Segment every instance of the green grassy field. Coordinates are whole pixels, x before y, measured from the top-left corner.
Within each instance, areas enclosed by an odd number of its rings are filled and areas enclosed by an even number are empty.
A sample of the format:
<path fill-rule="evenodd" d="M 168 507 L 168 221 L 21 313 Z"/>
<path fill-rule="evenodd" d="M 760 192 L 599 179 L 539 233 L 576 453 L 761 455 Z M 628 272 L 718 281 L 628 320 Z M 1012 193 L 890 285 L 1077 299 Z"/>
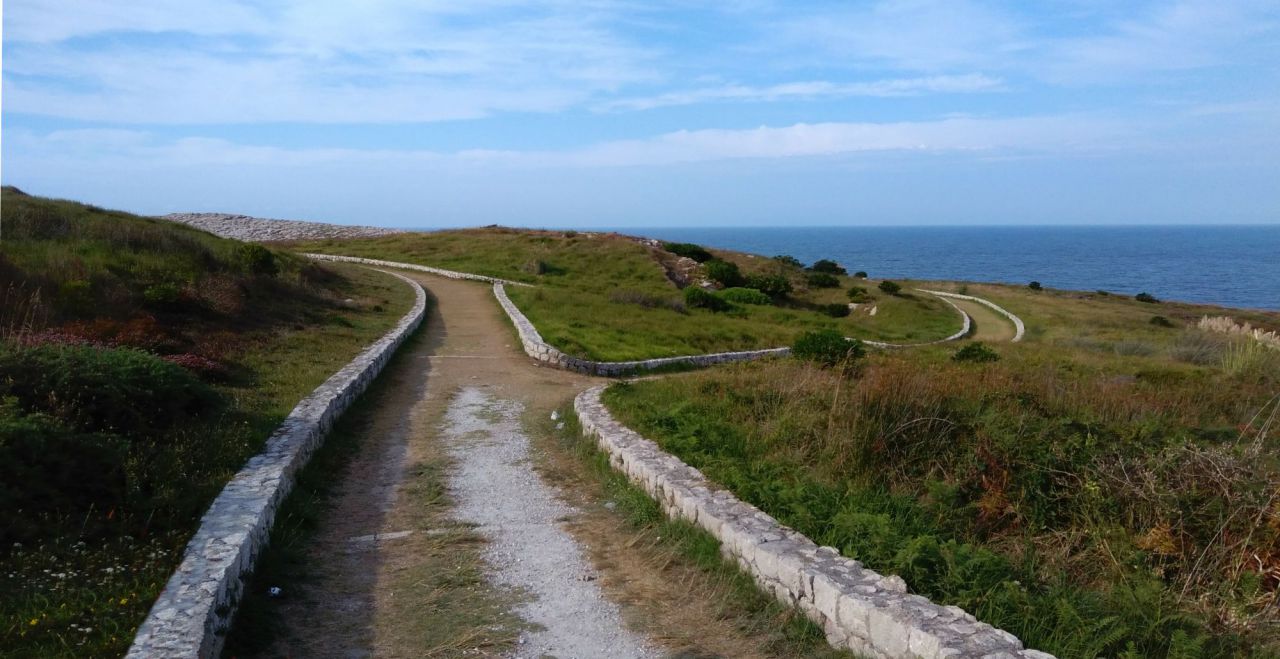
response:
<path fill-rule="evenodd" d="M 6 296 L 0 332 L 0 501 L 7 511 L 0 544 L 0 646 L 17 656 L 120 656 L 177 562 L 208 503 L 300 399 L 392 326 L 412 305 L 413 292 L 399 280 L 356 266 L 319 267 L 283 253 L 272 253 L 169 223 L 67 202 L 28 197 L 6 187 L 0 230 L 0 293 Z"/>
<path fill-rule="evenodd" d="M 617 234 L 535 231 L 490 228 L 288 244 L 291 249 L 402 261 L 511 279 L 537 285 L 533 288 L 510 287 L 508 294 L 549 343 L 570 354 L 591 359 L 614 361 L 786 346 L 805 330 L 833 327 L 852 337 L 893 342 L 923 342 L 947 337 L 962 326 L 958 313 L 937 298 L 911 290 L 912 282 L 903 282 L 903 296 L 885 295 L 874 289 L 879 282 L 840 276 L 834 288 L 807 288 L 804 271 L 767 259 L 711 249 L 716 256 L 738 264 L 743 274 L 778 273 L 794 283 L 795 292 L 772 305 L 735 304 L 729 310 L 714 312 L 685 305 L 680 289 L 667 275 L 664 266 L 673 256 L 660 248 Z M 866 286 L 874 298 L 846 318 L 834 318 L 820 312 L 819 305 L 848 303 L 846 291 L 852 285 Z"/>
<path fill-rule="evenodd" d="M 622 420 L 744 498 L 813 538 L 882 571 L 902 575 L 914 591 L 959 606 L 1022 637 L 1028 645 L 1063 656 L 1188 657 L 1273 656 L 1280 651 L 1280 449 L 1280 352 L 1193 328 L 1195 318 L 1222 309 L 1100 296 L 969 284 L 968 292 L 991 299 L 1022 315 L 1030 328 L 1027 343 L 994 345 L 1000 361 L 978 365 L 951 360 L 956 346 L 871 354 L 848 375 L 790 360 L 740 365 L 610 388 L 605 399 Z M 1280 327 L 1280 313 L 1238 312 L 1236 318 Z M 1154 315 L 1166 317 L 1174 327 L 1151 324 Z"/>

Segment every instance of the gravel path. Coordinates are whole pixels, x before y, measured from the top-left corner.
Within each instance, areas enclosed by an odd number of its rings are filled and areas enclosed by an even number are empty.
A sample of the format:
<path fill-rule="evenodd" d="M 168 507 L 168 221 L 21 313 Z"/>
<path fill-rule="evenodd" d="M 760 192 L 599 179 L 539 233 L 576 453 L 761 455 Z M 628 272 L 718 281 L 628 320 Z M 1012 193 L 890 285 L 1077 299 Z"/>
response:
<path fill-rule="evenodd" d="M 559 500 L 529 464 L 529 440 L 519 424 L 524 405 L 517 401 L 498 398 L 481 387 L 465 387 L 458 392 L 446 414 L 445 438 L 457 467 L 448 484 L 457 503 L 455 513 L 459 521 L 475 524 L 489 542 L 484 554 L 495 583 L 528 593 L 530 599 L 516 607 L 518 615 L 542 629 L 521 634 L 517 651 L 519 657 L 555 656 L 563 659 L 597 657 L 657 657 L 661 654 L 623 626 L 617 605 L 605 598 L 596 581 L 596 574 L 573 538 L 560 525 L 577 512 Z"/>

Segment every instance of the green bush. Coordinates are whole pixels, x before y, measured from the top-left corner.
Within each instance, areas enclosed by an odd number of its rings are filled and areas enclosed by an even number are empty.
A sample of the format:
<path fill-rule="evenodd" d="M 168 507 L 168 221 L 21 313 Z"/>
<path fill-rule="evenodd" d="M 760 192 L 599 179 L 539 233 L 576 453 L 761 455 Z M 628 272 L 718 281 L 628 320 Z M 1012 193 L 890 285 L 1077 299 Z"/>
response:
<path fill-rule="evenodd" d="M 704 248 L 696 244 L 688 243 L 679 243 L 667 242 L 662 245 L 664 250 L 674 254 L 692 259 L 700 263 L 703 263 L 711 260 L 715 257 Z"/>
<path fill-rule="evenodd" d="M 790 278 L 780 274 L 753 274 L 746 277 L 746 287 L 754 289 L 775 298 L 785 297 L 792 292 L 793 288 Z"/>
<path fill-rule="evenodd" d="M 1151 325 L 1159 327 L 1170 328 L 1175 327 L 1174 323 L 1164 316 L 1157 315 L 1152 317 L 1149 321 Z"/>
<path fill-rule="evenodd" d="M 796 268 L 804 268 L 804 264 L 794 257 L 787 255 L 778 255 L 773 257 L 773 260 L 778 262 L 784 265 Z"/>
<path fill-rule="evenodd" d="M 146 352 L 130 349 L 103 349 L 85 346 L 44 345 L 35 347 L 21 347 L 0 344 L 0 397 L 11 398 L 25 411 L 46 414 L 74 431 L 86 433 L 107 432 L 133 439 L 154 438 L 162 431 L 182 424 L 191 417 L 215 406 L 217 401 L 213 391 L 187 370 Z"/>
<path fill-rule="evenodd" d="M 718 259 L 711 259 L 704 263 L 705 272 L 708 278 L 726 288 L 739 287 L 747 282 L 736 264 Z"/>
<path fill-rule="evenodd" d="M 865 279 L 868 277 L 868 273 L 865 271 L 856 271 L 853 276 L 856 278 Z"/>
<path fill-rule="evenodd" d="M 1161 301 L 1147 292 L 1142 292 L 1138 294 L 1133 298 L 1137 301 L 1147 303 L 1158 303 Z"/>
<path fill-rule="evenodd" d="M 816 362 L 824 366 L 831 367 L 851 363 L 863 356 L 864 350 L 861 341 L 844 337 L 840 332 L 834 329 L 806 331 L 798 337 L 792 347 L 792 355 L 799 359 Z"/>
<path fill-rule="evenodd" d="M 737 287 L 735 288 L 728 288 L 719 292 L 719 296 L 726 301 L 739 304 L 758 305 L 768 305 L 772 303 L 772 298 L 759 290 L 752 288 L 747 288 Z"/>
<path fill-rule="evenodd" d="M 275 276 L 280 271 L 275 261 L 275 254 L 265 247 L 255 244 L 244 243 L 236 246 L 236 256 L 238 261 L 247 272 L 257 275 Z"/>
<path fill-rule="evenodd" d="M 690 286 L 685 288 L 683 293 L 686 306 L 690 308 L 700 308 L 709 310 L 715 312 L 728 310 L 732 307 L 729 302 L 716 295 L 697 286 Z"/>
<path fill-rule="evenodd" d="M 897 283 L 892 281 L 886 280 L 880 283 L 878 287 L 884 293 L 891 295 L 896 295 L 900 293 L 902 287 Z"/>
<path fill-rule="evenodd" d="M 1038 281 L 1031 281 L 1028 285 L 1029 290 L 1038 291 L 1042 290 L 1042 284 Z"/>
<path fill-rule="evenodd" d="M 868 302 L 874 299 L 867 291 L 865 287 L 859 286 L 853 286 L 848 289 L 847 294 L 850 301 L 856 303 L 863 303 Z"/>
<path fill-rule="evenodd" d="M 981 342 L 974 342 L 966 345 L 953 354 L 952 359 L 958 362 L 969 362 L 979 363 L 999 361 L 1000 357 L 998 353 Z"/>
<path fill-rule="evenodd" d="M 837 263 L 828 259 L 820 259 L 813 264 L 810 268 L 811 272 L 821 273 L 825 273 L 833 275 L 846 275 L 847 271 Z"/>
<path fill-rule="evenodd" d="M 181 295 L 181 289 L 177 284 L 169 282 L 162 282 L 164 283 L 155 284 L 144 289 L 143 294 L 144 301 L 149 305 L 162 308 L 174 306 L 179 300 Z"/>
<path fill-rule="evenodd" d="M 815 288 L 834 288 L 840 285 L 839 279 L 835 276 L 827 273 L 819 272 L 815 272 L 807 275 L 806 280 L 809 286 Z"/>
<path fill-rule="evenodd" d="M 824 314 L 836 318 L 846 317 L 850 315 L 850 310 L 847 304 L 834 303 L 830 304 L 825 304 L 820 306 L 820 311 Z"/>

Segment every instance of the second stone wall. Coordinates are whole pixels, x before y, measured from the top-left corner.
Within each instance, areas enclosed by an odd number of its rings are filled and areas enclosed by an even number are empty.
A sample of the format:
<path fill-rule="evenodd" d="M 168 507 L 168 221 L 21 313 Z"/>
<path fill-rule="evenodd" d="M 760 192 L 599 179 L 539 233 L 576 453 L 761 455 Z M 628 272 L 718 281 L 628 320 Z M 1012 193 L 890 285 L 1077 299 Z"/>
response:
<path fill-rule="evenodd" d="M 831 645 L 869 657 L 935 659 L 969 657 L 992 659 L 1052 659 L 1052 655 L 1024 648 L 1017 637 L 979 621 L 959 607 L 938 605 L 923 597 L 908 593 L 901 577 L 880 575 L 829 547 L 822 547 L 727 491 L 714 489 L 703 474 L 615 420 L 600 400 L 605 387 L 599 385 L 578 395 L 574 405 L 583 430 L 608 456 L 611 464 L 656 500 L 670 517 L 689 521 L 720 540 L 722 552 L 752 576 L 761 588 L 783 603 L 794 606 L 823 629 Z"/>

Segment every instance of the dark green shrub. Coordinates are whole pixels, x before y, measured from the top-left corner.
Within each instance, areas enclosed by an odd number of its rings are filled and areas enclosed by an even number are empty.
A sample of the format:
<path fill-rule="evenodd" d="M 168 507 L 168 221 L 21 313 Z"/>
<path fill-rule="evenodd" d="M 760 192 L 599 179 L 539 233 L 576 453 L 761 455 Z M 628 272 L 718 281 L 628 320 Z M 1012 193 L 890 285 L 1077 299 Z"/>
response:
<path fill-rule="evenodd" d="M 726 288 L 739 287 L 746 283 L 737 265 L 733 263 L 718 259 L 711 259 L 704 263 L 705 272 L 708 278 Z"/>
<path fill-rule="evenodd" d="M 46 531 L 43 526 L 71 517 L 81 518 L 92 509 L 105 512 L 117 509 L 126 498 L 126 441 L 113 435 L 74 432 L 49 416 L 37 414 L 23 416 L 16 412 L 16 403 L 11 398 L 9 404 L 0 407 L 0 508 L 6 511 L 6 524 L 0 524 L 0 543 L 5 546 L 41 537 Z"/>
<path fill-rule="evenodd" d="M 719 292 L 719 296 L 723 299 L 732 303 L 754 305 L 768 305 L 772 303 L 772 298 L 760 291 L 753 288 L 739 288 L 728 288 Z"/>
<path fill-rule="evenodd" d="M 858 286 L 854 286 L 848 289 L 847 294 L 850 301 L 856 303 L 864 303 L 874 299 L 867 291 L 865 287 Z"/>
<path fill-rule="evenodd" d="M 807 274 L 806 281 L 810 287 L 817 288 L 834 288 L 840 285 L 839 279 L 835 276 L 827 273 L 819 272 Z"/>
<path fill-rule="evenodd" d="M 684 289 L 684 297 L 685 305 L 691 308 L 700 308 L 709 310 L 714 312 L 727 310 L 731 308 L 730 303 L 716 295 L 697 286 L 689 286 Z"/>
<path fill-rule="evenodd" d="M 683 314 L 688 314 L 684 303 L 680 299 L 653 295 L 630 289 L 619 289 L 611 292 L 609 296 L 610 301 L 619 303 L 632 304 L 647 308 L 665 308 Z"/>
<path fill-rule="evenodd" d="M 900 293 L 902 287 L 897 283 L 892 281 L 886 280 L 879 283 L 878 289 L 885 293 L 891 295 L 896 295 Z"/>
<path fill-rule="evenodd" d="M 861 341 L 844 337 L 839 331 L 832 329 L 807 331 L 797 338 L 792 347 L 792 355 L 799 359 L 816 362 L 828 367 L 851 363 L 864 355 L 864 351 Z"/>
<path fill-rule="evenodd" d="M 1038 291 L 1042 290 L 1042 284 L 1038 281 L 1032 281 L 1028 284 L 1028 288 L 1034 291 Z"/>
<path fill-rule="evenodd" d="M 536 275 L 542 275 L 547 273 L 548 269 L 547 263 L 541 260 L 532 260 L 523 264 L 520 268 L 521 271 L 527 274 Z"/>
<path fill-rule="evenodd" d="M 244 269 L 250 273 L 258 275 L 274 276 L 280 271 L 275 261 L 274 253 L 265 247 L 255 244 L 244 243 L 236 246 L 236 255 L 237 259 Z"/>
<path fill-rule="evenodd" d="M 846 317 L 850 315 L 850 310 L 847 304 L 834 303 L 830 304 L 825 304 L 820 306 L 820 311 L 824 314 L 836 318 Z"/>
<path fill-rule="evenodd" d="M 856 271 L 853 276 L 856 278 L 865 279 L 868 277 L 868 273 L 865 271 Z"/>
<path fill-rule="evenodd" d="M 1157 303 L 1161 302 L 1157 298 L 1150 294 L 1146 292 L 1142 292 L 1138 294 L 1133 298 L 1137 301 L 1147 303 Z"/>
<path fill-rule="evenodd" d="M 825 273 L 835 275 L 846 275 L 847 271 L 837 263 L 828 259 L 820 259 L 813 264 L 809 269 L 813 272 L 820 273 Z"/>
<path fill-rule="evenodd" d="M 149 353 L 131 349 L 104 349 L 85 346 L 44 345 L 35 347 L 20 347 L 0 344 L 0 397 L 12 398 L 24 411 L 48 414 L 73 431 L 86 433 L 105 432 L 119 434 L 130 439 L 156 438 L 162 430 L 181 425 L 193 416 L 216 405 L 216 394 L 189 371 Z"/>
<path fill-rule="evenodd" d="M 769 275 L 763 274 L 754 274 L 746 276 L 746 287 L 754 289 L 775 298 L 784 297 L 792 292 L 793 287 L 789 278 L 784 275 L 778 274 Z"/>
<path fill-rule="evenodd" d="M 164 283 L 155 284 L 144 289 L 143 294 L 144 301 L 149 305 L 162 308 L 171 307 L 175 305 L 179 301 L 181 294 L 181 288 L 176 284 L 169 282 L 162 282 Z"/>
<path fill-rule="evenodd" d="M 688 243 L 679 243 L 667 242 L 662 245 L 664 250 L 674 254 L 692 259 L 700 263 L 703 263 L 711 260 L 715 257 L 704 248 L 696 244 Z"/>
<path fill-rule="evenodd" d="M 999 361 L 1000 357 L 998 353 L 981 342 L 974 342 L 966 345 L 953 354 L 952 359 L 958 362 L 969 362 L 979 363 Z"/>
<path fill-rule="evenodd" d="M 1175 327 L 1174 323 L 1164 316 L 1155 315 L 1149 321 L 1150 324 L 1155 326 L 1169 328 Z"/>
<path fill-rule="evenodd" d="M 773 260 L 787 266 L 798 268 L 804 268 L 804 264 L 794 257 L 787 255 L 779 255 L 773 257 Z"/>

